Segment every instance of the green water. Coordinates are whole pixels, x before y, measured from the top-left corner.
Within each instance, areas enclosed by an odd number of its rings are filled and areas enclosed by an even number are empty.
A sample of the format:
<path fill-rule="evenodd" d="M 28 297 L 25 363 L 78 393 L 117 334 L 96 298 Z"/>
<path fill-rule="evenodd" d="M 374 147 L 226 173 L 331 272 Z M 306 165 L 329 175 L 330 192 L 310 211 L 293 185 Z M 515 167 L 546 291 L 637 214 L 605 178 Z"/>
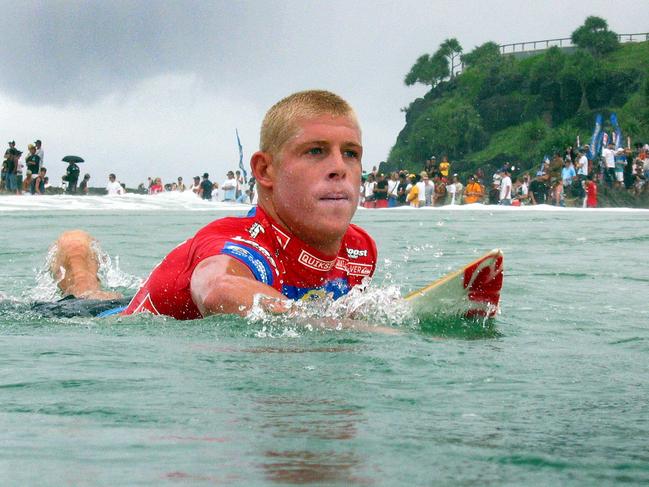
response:
<path fill-rule="evenodd" d="M 490 249 L 500 246 L 506 254 L 502 312 L 490 327 L 455 320 L 425 324 L 425 331 L 402 322 L 403 336 L 392 336 L 346 331 L 305 330 L 300 324 L 252 322 L 226 316 L 187 323 L 142 316 L 125 319 L 43 319 L 29 312 L 25 300 L 35 292 L 37 269 L 42 267 L 49 242 L 63 229 L 81 226 L 97 236 L 124 273 L 142 279 L 166 252 L 220 212 L 21 212 L 0 214 L 0 292 L 4 298 L 0 318 L 0 476 L 2 485 L 94 486 L 221 485 L 576 485 L 647 484 L 649 480 L 649 272 L 646 265 L 649 237 L 648 212 L 408 211 L 361 211 L 355 220 L 375 236 L 381 257 L 374 286 L 400 286 L 403 292 L 418 287 Z"/>

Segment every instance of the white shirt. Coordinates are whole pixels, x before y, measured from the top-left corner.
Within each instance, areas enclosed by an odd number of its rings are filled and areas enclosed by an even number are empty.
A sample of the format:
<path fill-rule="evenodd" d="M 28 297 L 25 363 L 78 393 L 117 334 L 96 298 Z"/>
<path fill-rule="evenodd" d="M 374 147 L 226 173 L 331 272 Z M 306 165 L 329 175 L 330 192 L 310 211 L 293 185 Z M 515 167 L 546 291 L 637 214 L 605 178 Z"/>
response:
<path fill-rule="evenodd" d="M 41 148 L 40 149 L 36 149 L 35 154 L 36 155 L 38 155 L 40 159 L 39 166 L 39 167 L 43 167 L 44 163 L 44 151 L 41 146 Z"/>
<path fill-rule="evenodd" d="M 388 197 L 392 196 L 395 197 L 397 196 L 397 187 L 399 183 L 399 181 L 388 180 Z"/>
<path fill-rule="evenodd" d="M 376 184 L 377 183 L 373 181 L 371 182 L 366 182 L 365 187 L 365 197 L 367 198 L 373 196 L 373 191 Z"/>
<path fill-rule="evenodd" d="M 582 155 L 579 160 L 578 162 L 579 166 L 577 173 L 580 175 L 587 176 L 588 174 L 588 159 L 586 155 Z"/>
<path fill-rule="evenodd" d="M 107 192 L 109 196 L 121 195 L 125 194 L 123 188 L 119 182 L 115 181 L 109 181 L 109 182 L 106 187 Z"/>
<path fill-rule="evenodd" d="M 423 206 L 422 202 L 425 202 L 425 184 L 423 180 L 421 180 L 417 183 L 416 183 L 418 191 L 418 199 L 420 203 L 420 206 Z"/>
<path fill-rule="evenodd" d="M 603 156 L 605 160 L 605 164 L 607 168 L 614 168 L 615 166 L 615 151 L 611 149 L 605 148 L 602 151 L 602 156 Z"/>
<path fill-rule="evenodd" d="M 450 205 L 455 205 L 456 189 L 457 189 L 455 185 L 455 184 L 452 183 L 446 186 L 447 192 L 451 197 Z"/>
<path fill-rule="evenodd" d="M 500 200 L 507 199 L 511 199 L 511 192 L 512 184 L 510 176 L 506 176 L 501 179 L 500 192 Z"/>

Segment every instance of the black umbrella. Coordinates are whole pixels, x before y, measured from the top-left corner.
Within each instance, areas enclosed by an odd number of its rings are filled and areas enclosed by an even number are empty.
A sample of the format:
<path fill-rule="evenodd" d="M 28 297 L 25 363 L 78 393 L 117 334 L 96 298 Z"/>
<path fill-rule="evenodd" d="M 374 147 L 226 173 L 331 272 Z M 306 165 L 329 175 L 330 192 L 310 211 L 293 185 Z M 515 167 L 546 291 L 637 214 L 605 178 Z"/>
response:
<path fill-rule="evenodd" d="M 78 156 L 70 155 L 69 155 L 62 158 L 62 161 L 70 163 L 83 163 L 84 161 L 84 159 Z"/>

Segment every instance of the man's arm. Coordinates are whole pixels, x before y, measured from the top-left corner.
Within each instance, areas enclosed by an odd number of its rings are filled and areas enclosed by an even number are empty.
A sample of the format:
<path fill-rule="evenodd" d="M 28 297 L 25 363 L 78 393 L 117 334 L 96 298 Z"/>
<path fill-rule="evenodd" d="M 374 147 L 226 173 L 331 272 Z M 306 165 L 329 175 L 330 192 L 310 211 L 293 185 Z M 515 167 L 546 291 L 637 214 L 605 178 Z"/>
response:
<path fill-rule="evenodd" d="M 264 306 L 267 311 L 280 312 L 288 310 L 288 301 L 285 296 L 270 286 L 256 280 L 248 267 L 239 261 L 226 255 L 217 255 L 208 258 L 199 263 L 193 272 L 190 283 L 190 289 L 193 300 L 203 316 L 222 313 L 229 314 L 237 314 L 245 316 L 253 306 L 254 296 L 260 294 L 267 296 L 272 299 Z"/>

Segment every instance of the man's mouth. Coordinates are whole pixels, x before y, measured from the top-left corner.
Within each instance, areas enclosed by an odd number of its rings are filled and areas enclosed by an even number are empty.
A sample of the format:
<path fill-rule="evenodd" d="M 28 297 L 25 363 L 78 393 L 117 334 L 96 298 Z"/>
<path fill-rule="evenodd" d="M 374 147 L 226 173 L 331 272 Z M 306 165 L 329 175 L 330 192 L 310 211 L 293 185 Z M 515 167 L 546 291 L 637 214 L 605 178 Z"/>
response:
<path fill-rule="evenodd" d="M 331 192 L 333 193 L 328 193 L 320 197 L 319 199 L 323 201 L 346 201 L 350 199 L 348 194 L 347 193 L 337 192 Z"/>

